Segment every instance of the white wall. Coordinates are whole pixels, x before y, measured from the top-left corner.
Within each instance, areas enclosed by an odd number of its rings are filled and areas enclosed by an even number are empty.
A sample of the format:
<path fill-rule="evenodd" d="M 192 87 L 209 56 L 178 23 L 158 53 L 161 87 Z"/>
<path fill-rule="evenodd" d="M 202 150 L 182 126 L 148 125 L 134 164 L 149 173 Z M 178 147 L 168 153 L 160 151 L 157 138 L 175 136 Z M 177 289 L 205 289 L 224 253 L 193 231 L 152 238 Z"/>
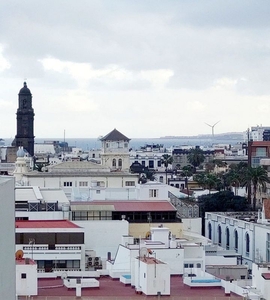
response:
<path fill-rule="evenodd" d="M 170 269 L 168 265 L 162 263 L 150 264 L 140 261 L 139 262 L 140 266 L 138 268 L 138 272 L 140 277 L 139 282 L 142 292 L 146 295 L 155 295 L 159 292 L 163 295 L 170 295 Z"/>
<path fill-rule="evenodd" d="M 1 207 L 0 212 L 0 266 L 0 287 L 1 299 L 5 299 L 14 300 L 16 296 L 15 277 L 15 227 L 15 194 L 14 190 L 15 184 L 15 179 L 12 177 L 0 176 L 0 203 Z"/>
<path fill-rule="evenodd" d="M 37 277 L 37 265 L 35 264 L 28 264 L 30 265 L 22 264 L 17 264 L 16 267 L 16 291 L 17 295 L 22 296 L 34 296 L 38 294 Z M 21 278 L 23 273 L 26 274 L 26 278 Z"/>
<path fill-rule="evenodd" d="M 238 249 L 237 254 L 242 256 L 244 265 L 246 262 L 251 270 L 252 263 L 255 259 L 255 251 L 258 247 L 255 243 L 256 234 L 255 233 L 255 229 L 257 232 L 257 226 L 261 227 L 261 225 L 251 222 L 245 221 L 221 214 L 207 212 L 205 219 L 205 236 L 209 238 L 209 233 L 208 224 L 210 223 L 212 227 L 212 243 L 218 244 L 218 231 L 219 225 L 221 228 L 221 247 L 226 249 L 227 227 L 229 231 L 229 246 L 227 250 L 235 250 L 235 230 L 238 234 Z M 246 251 L 246 238 L 247 234 L 249 235 L 250 244 L 249 255 Z M 257 239 L 258 241 L 262 239 L 261 244 L 262 248 L 265 249 L 265 239 L 263 244 L 263 236 L 257 234 Z"/>
<path fill-rule="evenodd" d="M 205 265 L 237 265 L 237 259 L 236 257 L 232 257 L 216 256 L 205 256 Z"/>
<path fill-rule="evenodd" d="M 252 266 L 252 286 L 254 286 L 261 290 L 261 291 L 265 300 L 270 300 L 270 282 L 269 280 L 265 280 L 261 275 L 263 273 L 269 273 L 269 271 L 267 267 L 265 268 L 260 267 L 256 264 L 253 263 Z"/>
<path fill-rule="evenodd" d="M 255 262 L 257 262 L 257 263 L 269 261 L 269 259 L 267 256 L 267 234 L 270 233 L 269 228 L 268 226 L 260 225 L 258 224 L 255 228 L 255 238 L 254 242 L 255 242 L 254 248 L 255 252 Z"/>
<path fill-rule="evenodd" d="M 183 218 L 182 220 L 183 226 L 183 230 L 195 233 L 201 234 L 202 232 L 202 222 L 201 218 Z"/>
<path fill-rule="evenodd" d="M 138 185 L 139 187 L 138 200 L 169 200 L 168 193 L 169 187 L 167 184 L 156 182 L 146 182 L 148 183 Z M 150 198 L 149 196 L 149 192 L 150 188 L 152 190 L 158 190 L 157 197 L 153 198 Z"/>
<path fill-rule="evenodd" d="M 28 217 L 29 220 L 61 220 L 65 219 L 64 216 L 64 212 L 62 211 L 56 211 L 52 212 L 48 211 L 44 212 L 40 211 L 41 212 L 17 211 L 15 213 L 16 218 L 17 217 Z"/>
<path fill-rule="evenodd" d="M 103 259 L 107 259 L 107 253 L 111 251 L 112 259 L 115 255 L 119 244 L 121 243 L 123 235 L 128 235 L 129 228 L 129 224 L 126 220 L 116 221 L 112 221 L 108 220 L 104 221 L 99 220 L 97 221 L 74 221 L 72 222 L 85 229 L 85 250 L 96 250 L 96 256 L 100 257 Z"/>

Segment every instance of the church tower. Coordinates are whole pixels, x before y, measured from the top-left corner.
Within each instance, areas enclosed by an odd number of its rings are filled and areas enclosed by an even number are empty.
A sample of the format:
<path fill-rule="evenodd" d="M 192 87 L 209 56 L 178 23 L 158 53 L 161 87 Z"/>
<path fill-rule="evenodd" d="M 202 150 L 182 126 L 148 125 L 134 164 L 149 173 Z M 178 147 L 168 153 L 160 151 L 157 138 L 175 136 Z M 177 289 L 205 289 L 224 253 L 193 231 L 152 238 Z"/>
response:
<path fill-rule="evenodd" d="M 30 91 L 27 86 L 26 82 L 24 82 L 24 86 L 21 89 L 18 95 L 18 99 L 17 120 L 17 133 L 13 142 L 13 146 L 22 147 L 27 150 L 30 155 L 34 157 L 34 111 L 32 107 L 32 95 Z"/>

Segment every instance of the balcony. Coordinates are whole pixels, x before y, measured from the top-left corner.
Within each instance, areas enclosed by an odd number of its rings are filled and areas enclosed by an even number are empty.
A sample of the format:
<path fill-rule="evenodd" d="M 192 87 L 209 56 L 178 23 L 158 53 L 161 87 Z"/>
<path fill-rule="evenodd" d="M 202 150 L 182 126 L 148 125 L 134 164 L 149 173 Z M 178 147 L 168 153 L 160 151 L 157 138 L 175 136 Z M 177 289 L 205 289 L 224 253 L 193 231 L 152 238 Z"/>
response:
<path fill-rule="evenodd" d="M 24 253 L 24 257 L 29 257 L 35 260 L 81 260 L 82 252 L 81 245 L 48 245 L 42 244 L 44 245 L 38 245 L 34 244 L 32 245 L 16 245 L 16 249 L 22 249 Z"/>

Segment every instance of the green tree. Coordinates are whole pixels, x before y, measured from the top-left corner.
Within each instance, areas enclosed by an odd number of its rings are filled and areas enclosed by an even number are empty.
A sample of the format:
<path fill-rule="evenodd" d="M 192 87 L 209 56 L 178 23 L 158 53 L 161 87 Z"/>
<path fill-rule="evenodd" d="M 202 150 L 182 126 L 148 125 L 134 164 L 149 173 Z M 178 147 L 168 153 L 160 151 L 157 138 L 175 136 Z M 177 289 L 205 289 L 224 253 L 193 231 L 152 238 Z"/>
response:
<path fill-rule="evenodd" d="M 266 185 L 266 183 L 269 183 L 270 181 L 268 177 L 267 171 L 261 166 L 257 166 L 259 167 L 248 167 L 245 176 L 243 177 L 243 181 L 242 185 L 248 187 L 246 188 L 250 187 L 252 188 L 253 198 L 252 203 L 254 211 L 255 210 L 257 202 L 257 192 L 258 188 L 262 188 L 265 189 Z"/>
<path fill-rule="evenodd" d="M 222 184 L 221 180 L 216 174 L 210 173 L 200 173 L 195 176 L 194 179 L 197 183 L 205 189 L 207 189 L 209 190 L 209 194 L 212 189 L 216 189 L 220 190 L 222 186 Z"/>
<path fill-rule="evenodd" d="M 168 166 L 172 164 L 173 160 L 173 157 L 172 156 L 168 154 L 164 154 L 163 156 L 162 154 L 161 163 L 162 164 L 163 164 L 165 168 L 166 178 L 166 185 L 167 183 L 167 178 Z"/>
<path fill-rule="evenodd" d="M 185 177 L 185 183 L 187 191 L 188 198 L 189 200 L 189 192 L 188 177 L 192 176 L 193 174 L 193 167 L 190 165 L 186 165 L 188 166 L 184 166 L 181 171 L 181 176 Z"/>
<path fill-rule="evenodd" d="M 202 219 L 202 232 L 204 235 L 205 221 L 205 212 L 213 212 L 240 211 L 245 211 L 250 210 L 249 206 L 245 197 L 235 196 L 233 192 L 229 191 L 223 191 L 212 194 L 204 195 L 198 197 L 198 202 L 200 209 L 200 215 Z"/>
<path fill-rule="evenodd" d="M 200 166 L 204 161 L 205 160 L 205 156 L 203 150 L 198 147 L 195 148 L 190 150 L 190 154 L 189 152 L 187 159 L 188 157 L 188 162 L 194 167 L 194 171 L 196 172 L 196 168 Z"/>
<path fill-rule="evenodd" d="M 150 171 L 148 167 L 147 166 L 144 170 L 144 173 L 148 181 L 149 180 L 153 181 L 157 178 L 155 178 L 155 173 L 156 175 L 155 171 L 151 170 Z"/>
<path fill-rule="evenodd" d="M 238 190 L 241 185 L 241 183 L 243 180 L 243 174 L 235 169 L 231 169 L 225 176 L 226 180 L 225 178 L 227 184 L 230 188 L 230 189 L 234 188 L 234 194 L 237 195 L 238 195 Z"/>

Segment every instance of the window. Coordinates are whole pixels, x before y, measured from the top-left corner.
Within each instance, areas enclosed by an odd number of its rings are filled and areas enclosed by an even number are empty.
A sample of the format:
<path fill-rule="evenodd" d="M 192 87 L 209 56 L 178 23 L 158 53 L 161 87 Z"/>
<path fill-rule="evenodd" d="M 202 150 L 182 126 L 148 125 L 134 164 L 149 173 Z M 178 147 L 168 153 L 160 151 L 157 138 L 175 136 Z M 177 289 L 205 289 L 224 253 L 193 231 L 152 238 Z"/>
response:
<path fill-rule="evenodd" d="M 125 184 L 125 186 L 135 186 L 135 181 L 126 181 Z"/>
<path fill-rule="evenodd" d="M 112 166 L 115 167 L 116 167 L 116 159 L 113 159 L 112 162 Z"/>
<path fill-rule="evenodd" d="M 266 249 L 266 256 L 267 262 L 270 262 L 270 233 L 267 233 Z"/>
<path fill-rule="evenodd" d="M 157 198 L 158 196 L 158 190 L 156 189 L 150 189 L 149 192 L 149 197 L 152 198 Z"/>
<path fill-rule="evenodd" d="M 153 160 L 149 160 L 149 168 L 154 168 L 154 161 Z"/>
<path fill-rule="evenodd" d="M 238 251 L 238 233 L 236 229 L 234 232 L 234 246 L 237 253 Z"/>
<path fill-rule="evenodd" d="M 88 186 L 88 182 L 86 181 L 80 181 L 79 184 L 80 187 L 87 187 Z"/>
<path fill-rule="evenodd" d="M 72 187 L 72 182 L 64 182 L 64 187 Z"/>
<path fill-rule="evenodd" d="M 100 194 L 100 190 L 96 190 L 96 194 Z"/>
<path fill-rule="evenodd" d="M 246 233 L 246 255 L 249 256 L 250 250 L 250 238 L 248 233 Z"/>
<path fill-rule="evenodd" d="M 222 232 L 220 224 L 218 227 L 218 245 L 221 246 L 222 240 Z"/>
<path fill-rule="evenodd" d="M 266 157 L 267 156 L 266 153 L 266 148 L 264 147 L 259 147 L 257 148 L 256 149 L 256 156 L 259 157 L 257 156 L 262 157 Z"/>
<path fill-rule="evenodd" d="M 122 167 L 122 159 L 119 159 L 118 162 L 118 167 Z"/>
<path fill-rule="evenodd" d="M 193 217 L 199 217 L 199 206 L 198 205 L 194 205 L 193 208 Z"/>
<path fill-rule="evenodd" d="M 143 161 L 141 162 L 142 166 L 145 166 L 145 161 Z"/>
<path fill-rule="evenodd" d="M 188 264 L 184 264 L 184 268 L 188 268 Z"/>
<path fill-rule="evenodd" d="M 158 167 L 161 167 L 161 160 L 159 160 L 157 164 L 158 164 Z"/>
<path fill-rule="evenodd" d="M 95 158 L 95 153 L 93 153 L 92 156 L 92 158 Z"/>
<path fill-rule="evenodd" d="M 126 141 L 124 144 L 125 149 L 126 148 L 128 147 L 128 143 Z"/>
<path fill-rule="evenodd" d="M 229 250 L 230 248 L 230 234 L 228 226 L 226 229 L 226 249 Z"/>
<path fill-rule="evenodd" d="M 188 215 L 190 219 L 192 216 L 192 212 L 193 210 L 191 205 L 189 205 L 188 208 Z"/>
<path fill-rule="evenodd" d="M 105 187 L 105 182 L 103 181 L 97 181 L 96 184 L 96 186 L 101 187 Z"/>
<path fill-rule="evenodd" d="M 27 277 L 26 273 L 22 273 L 21 275 L 21 279 L 26 279 Z"/>
<path fill-rule="evenodd" d="M 160 175 L 159 180 L 162 184 L 164 181 L 164 177 L 162 176 L 161 177 Z"/>
<path fill-rule="evenodd" d="M 211 223 L 208 223 L 208 237 L 211 241 L 212 237 L 212 227 Z"/>

